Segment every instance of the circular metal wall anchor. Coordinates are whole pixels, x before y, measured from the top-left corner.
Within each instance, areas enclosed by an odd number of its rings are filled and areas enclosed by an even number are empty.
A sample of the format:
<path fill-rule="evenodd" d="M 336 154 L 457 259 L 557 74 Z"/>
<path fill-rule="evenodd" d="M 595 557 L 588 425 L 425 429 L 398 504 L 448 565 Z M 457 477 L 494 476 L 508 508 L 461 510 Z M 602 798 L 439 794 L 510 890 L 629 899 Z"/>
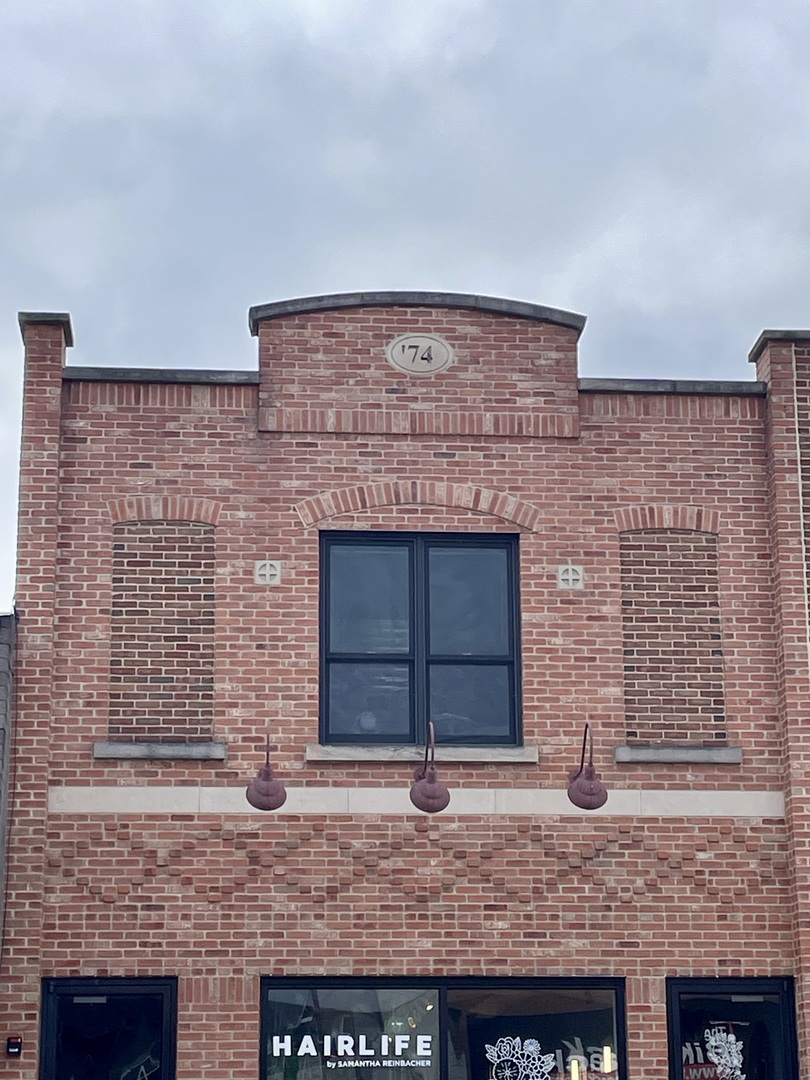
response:
<path fill-rule="evenodd" d="M 435 763 L 435 729 L 433 723 L 429 722 L 426 742 L 424 763 L 415 770 L 415 782 L 410 789 L 410 799 L 414 806 L 427 813 L 435 813 L 444 810 L 450 802 L 450 791 L 442 782 L 437 779 Z"/>
<path fill-rule="evenodd" d="M 590 725 L 586 723 L 583 739 L 580 768 L 570 771 L 569 778 L 568 798 L 576 806 L 582 809 L 591 810 L 598 809 L 606 803 L 608 798 L 608 792 L 593 764 L 593 743 Z M 585 765 L 585 756 L 586 744 L 589 744 L 589 762 Z"/>
<path fill-rule="evenodd" d="M 269 761 L 270 747 L 270 737 L 268 733 L 267 739 L 265 764 L 259 771 L 255 779 L 251 781 L 246 790 L 246 798 L 250 805 L 259 810 L 266 811 L 272 811 L 280 808 L 285 802 L 287 798 L 286 790 L 281 782 L 275 778 Z"/>

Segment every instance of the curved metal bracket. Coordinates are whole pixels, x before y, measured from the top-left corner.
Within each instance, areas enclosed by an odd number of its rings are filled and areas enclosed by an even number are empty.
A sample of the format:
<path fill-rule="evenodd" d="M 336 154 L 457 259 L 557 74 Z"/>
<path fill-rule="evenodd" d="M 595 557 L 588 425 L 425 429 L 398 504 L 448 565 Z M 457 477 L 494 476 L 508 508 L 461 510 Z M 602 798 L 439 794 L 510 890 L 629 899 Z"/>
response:
<path fill-rule="evenodd" d="M 428 722 L 425 751 L 425 758 L 423 764 L 417 767 L 414 774 L 415 782 L 411 787 L 410 796 L 411 802 L 419 809 L 428 813 L 434 813 L 444 810 L 450 802 L 450 791 L 442 782 L 437 779 L 435 761 L 435 728 L 433 722 Z"/>
<path fill-rule="evenodd" d="M 268 732 L 266 743 L 266 757 L 265 764 L 259 771 L 255 779 L 251 781 L 246 790 L 246 798 L 250 805 L 259 810 L 268 811 L 279 809 L 286 801 L 287 795 L 286 790 L 281 782 L 274 777 L 273 769 L 270 765 L 270 736 Z"/>
<path fill-rule="evenodd" d="M 593 741 L 590 724 L 586 722 L 584 730 L 580 764 L 579 768 L 569 773 L 568 799 L 575 805 L 582 809 L 591 810 L 600 808 L 607 802 L 608 792 L 593 764 Z M 589 762 L 585 764 L 586 745 L 589 747 Z"/>

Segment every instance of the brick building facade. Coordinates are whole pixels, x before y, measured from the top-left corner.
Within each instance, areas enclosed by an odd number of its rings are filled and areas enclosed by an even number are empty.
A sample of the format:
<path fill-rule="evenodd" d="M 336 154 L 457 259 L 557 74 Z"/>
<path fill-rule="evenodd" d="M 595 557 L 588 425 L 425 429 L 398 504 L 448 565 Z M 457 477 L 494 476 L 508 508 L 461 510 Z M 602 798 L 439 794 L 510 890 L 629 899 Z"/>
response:
<path fill-rule="evenodd" d="M 259 372 L 65 367 L 73 332 L 67 315 L 21 315 L 26 361 L 17 602 L 16 721 L 0 1016 L 23 1050 L 0 1065 L 8 1077 L 317 1080 L 331 1068 L 374 1069 L 393 1080 L 597 1080 L 594 1074 L 693 1080 L 809 1077 L 810 761 L 805 503 L 810 483 L 810 332 L 764 332 L 753 351 L 757 381 L 728 383 L 577 379 L 581 316 L 528 304 L 448 294 L 392 293 L 312 298 L 251 309 Z M 452 794 L 446 811 L 424 815 L 407 798 L 430 722 L 435 723 L 439 772 Z M 588 722 L 609 801 L 597 811 L 578 810 L 566 796 Z M 262 813 L 247 803 L 244 789 L 263 763 L 268 732 L 272 766 L 288 792 L 280 809 Z"/>

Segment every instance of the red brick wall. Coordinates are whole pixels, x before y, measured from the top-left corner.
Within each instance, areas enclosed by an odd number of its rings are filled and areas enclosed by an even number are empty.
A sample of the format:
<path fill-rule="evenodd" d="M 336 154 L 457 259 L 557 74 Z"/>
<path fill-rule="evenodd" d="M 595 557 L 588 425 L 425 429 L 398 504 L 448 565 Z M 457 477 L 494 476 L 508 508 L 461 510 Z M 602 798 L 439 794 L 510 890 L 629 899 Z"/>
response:
<path fill-rule="evenodd" d="M 288 411 L 260 420 L 256 387 L 68 381 L 60 407 L 52 341 L 50 381 L 30 410 L 23 462 L 30 506 L 21 535 L 21 662 L 27 674 L 9 891 L 10 937 L 0 1018 L 36 1044 L 40 976 L 176 974 L 180 977 L 180 1077 L 256 1077 L 259 974 L 598 974 L 628 976 L 631 1075 L 666 1077 L 665 975 L 792 974 L 797 913 L 785 820 L 746 817 L 745 793 L 783 790 L 785 763 L 764 404 L 760 398 L 616 393 L 576 394 L 572 332 L 479 313 L 379 310 L 280 320 L 262 338 L 263 409 Z M 440 767 L 451 789 L 561 789 L 578 758 L 583 722 L 595 724 L 598 766 L 612 793 L 656 789 L 695 793 L 740 792 L 740 816 L 647 817 L 567 815 L 445 816 L 166 814 L 45 813 L 46 789 L 163 790 L 232 789 L 237 799 L 261 762 L 265 732 L 278 744 L 272 762 L 287 785 L 326 795 L 339 788 L 407 788 L 412 768 L 403 762 L 324 762 L 307 759 L 306 747 L 317 742 L 319 528 L 520 533 L 524 740 L 539 750 L 539 764 L 453 763 Z M 741 765 L 615 765 L 611 751 L 626 742 L 621 549 L 628 516 L 652 508 L 697 522 L 704 511 L 715 517 L 718 600 L 724 635 L 728 743 L 744 749 Z M 152 534 L 167 519 L 213 523 L 215 595 L 213 735 L 229 743 L 228 761 L 105 761 L 92 758 L 93 741 L 108 738 L 111 652 L 129 645 L 114 629 L 116 525 L 132 518 Z M 464 342 L 455 368 L 416 387 L 390 368 L 378 349 L 411 321 Z M 495 412 L 531 417 L 567 417 L 560 429 L 532 426 L 499 436 Z M 583 590 L 558 589 L 556 568 L 570 560 L 585 569 Z M 256 586 L 254 560 L 280 559 L 281 585 Z M 706 556 L 697 523 L 671 542 Z M 39 456 L 43 425 L 62 461 L 59 491 L 53 460 Z M 53 554 L 42 562 L 37 508 L 44 505 Z M 12 1076 L 34 1076 L 31 1056 L 0 1068 Z M 199 1054 L 225 1028 L 231 1039 L 212 1056 Z M 432 404 L 456 426 L 412 418 L 431 415 Z M 365 414 L 383 416 L 378 435 Z"/>
<path fill-rule="evenodd" d="M 717 537 L 706 533 L 668 530 L 625 533 L 620 536 L 626 733 L 629 742 L 716 745 L 726 739 L 721 632 L 719 609 Z"/>
<path fill-rule="evenodd" d="M 451 815 L 435 819 L 359 820 L 336 816 L 292 821 L 269 817 L 252 821 L 178 817 L 162 824 L 135 816 L 115 822 L 85 816 L 56 825 L 47 852 L 49 903 L 44 925 L 43 975 L 178 975 L 181 983 L 180 1076 L 255 1078 L 259 1029 L 257 981 L 261 975 L 532 975 L 567 976 L 613 974 L 628 977 L 638 996 L 629 1011 L 630 1075 L 666 1076 L 666 1023 L 661 994 L 664 974 L 740 975 L 789 973 L 791 932 L 782 824 L 699 820 L 606 821 L 455 818 Z M 200 1061 L 200 1042 L 217 1031 L 231 1033 L 217 1044 L 216 1061 Z"/>
<path fill-rule="evenodd" d="M 214 614 L 214 527 L 196 522 L 151 521 L 116 524 L 113 533 L 109 733 L 113 739 L 149 740 L 210 739 L 213 728 Z"/>
<path fill-rule="evenodd" d="M 262 430 L 296 431 L 452 434 L 575 434 L 578 417 L 576 355 L 577 332 L 566 327 L 527 320 L 514 320 L 483 312 L 401 307 L 321 312 L 271 320 L 261 324 L 259 332 L 260 373 L 259 426 Z M 416 327 L 424 333 L 440 335 L 452 343 L 458 358 L 453 367 L 432 377 L 409 377 L 390 365 L 385 356 L 386 343 Z"/>

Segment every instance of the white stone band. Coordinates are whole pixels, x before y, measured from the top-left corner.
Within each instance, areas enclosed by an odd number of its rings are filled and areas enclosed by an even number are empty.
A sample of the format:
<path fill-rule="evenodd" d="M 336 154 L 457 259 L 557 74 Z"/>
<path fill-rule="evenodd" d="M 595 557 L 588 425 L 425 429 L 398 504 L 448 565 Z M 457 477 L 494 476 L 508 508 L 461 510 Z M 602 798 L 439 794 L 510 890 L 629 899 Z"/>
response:
<path fill-rule="evenodd" d="M 425 816 L 410 803 L 408 787 L 287 787 L 287 803 L 272 815 L 255 810 L 246 801 L 244 787 L 128 786 L 54 786 L 49 789 L 49 812 L 56 814 L 127 814 L 148 815 L 181 814 L 231 814 L 261 817 L 295 815 L 354 815 Z M 451 804 L 442 816 L 510 816 L 670 818 L 694 819 L 719 817 L 744 819 L 785 818 L 785 803 L 782 791 L 712 790 L 612 789 L 606 806 L 596 811 L 582 811 L 570 804 L 565 790 L 539 789 L 451 788 Z"/>

